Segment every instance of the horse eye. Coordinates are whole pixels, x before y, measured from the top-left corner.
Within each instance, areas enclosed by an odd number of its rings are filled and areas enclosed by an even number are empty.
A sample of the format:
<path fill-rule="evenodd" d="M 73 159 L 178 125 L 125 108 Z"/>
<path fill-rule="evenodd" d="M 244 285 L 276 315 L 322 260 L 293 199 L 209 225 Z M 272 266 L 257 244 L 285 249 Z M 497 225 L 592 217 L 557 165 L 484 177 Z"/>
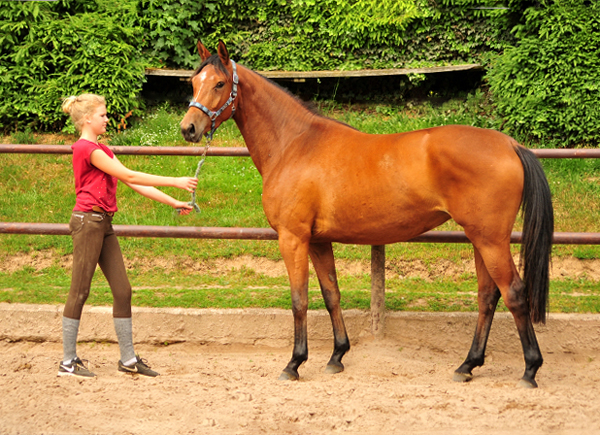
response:
<path fill-rule="evenodd" d="M 218 82 L 216 86 L 216 89 L 218 89 L 222 88 L 225 84 L 225 82 Z"/>

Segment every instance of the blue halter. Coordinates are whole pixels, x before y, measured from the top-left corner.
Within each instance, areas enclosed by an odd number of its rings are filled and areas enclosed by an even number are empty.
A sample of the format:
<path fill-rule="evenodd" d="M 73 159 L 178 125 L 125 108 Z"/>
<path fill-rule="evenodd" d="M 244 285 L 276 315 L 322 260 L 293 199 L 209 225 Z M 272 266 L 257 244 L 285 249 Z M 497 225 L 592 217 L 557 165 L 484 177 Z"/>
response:
<path fill-rule="evenodd" d="M 190 103 L 188 107 L 194 107 L 199 109 L 205 113 L 210 119 L 212 124 L 210 132 L 206 133 L 206 138 L 210 141 L 216 129 L 215 124 L 217 119 L 223 112 L 226 108 L 232 104 L 237 96 L 237 88 L 239 81 L 237 73 L 236 63 L 232 60 L 231 60 L 233 71 L 233 83 L 231 92 L 229 98 L 221 108 L 215 112 L 212 111 L 205 106 L 200 103 L 195 101 L 195 96 Z M 235 110 L 235 106 L 232 106 L 232 110 L 230 118 L 234 116 Z"/>

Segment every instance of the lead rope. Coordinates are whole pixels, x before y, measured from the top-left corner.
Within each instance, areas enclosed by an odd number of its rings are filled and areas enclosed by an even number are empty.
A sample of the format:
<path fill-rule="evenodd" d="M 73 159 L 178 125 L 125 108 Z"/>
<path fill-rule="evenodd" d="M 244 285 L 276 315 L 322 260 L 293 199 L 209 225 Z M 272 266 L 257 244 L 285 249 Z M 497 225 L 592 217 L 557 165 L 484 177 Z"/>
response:
<path fill-rule="evenodd" d="M 199 174 L 204 163 L 206 158 L 208 149 L 209 149 L 212 138 L 212 134 L 207 135 L 206 145 L 205 146 L 202 154 L 201 159 L 198 163 L 195 173 L 194 178 L 198 178 Z M 196 190 L 193 190 L 191 196 L 191 200 L 188 205 L 192 206 L 196 213 L 200 213 L 201 209 L 199 207 L 196 203 Z M 179 209 L 179 213 L 180 215 L 183 209 Z"/>
<path fill-rule="evenodd" d="M 194 178 L 198 178 L 201 169 L 205 161 L 208 149 L 209 149 L 211 140 L 212 140 L 212 135 L 209 136 L 211 137 L 207 137 L 206 144 L 203 152 L 202 157 L 197 166 Z M 192 199 L 189 205 L 191 205 L 198 214 L 201 211 L 199 207 L 196 203 L 196 189 L 192 193 Z"/>

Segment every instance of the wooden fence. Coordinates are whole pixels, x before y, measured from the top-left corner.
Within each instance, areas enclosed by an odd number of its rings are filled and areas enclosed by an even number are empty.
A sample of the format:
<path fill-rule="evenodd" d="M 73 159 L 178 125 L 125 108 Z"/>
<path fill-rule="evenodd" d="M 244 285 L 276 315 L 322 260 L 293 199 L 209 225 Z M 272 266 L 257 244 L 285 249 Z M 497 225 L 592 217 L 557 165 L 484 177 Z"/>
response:
<path fill-rule="evenodd" d="M 179 238 L 277 240 L 277 233 L 269 228 L 176 227 L 164 226 L 114 225 L 116 235 L 123 237 L 156 237 Z M 384 326 L 385 310 L 385 246 L 371 246 L 371 306 L 372 332 L 376 335 L 381 334 Z M 68 224 L 0 222 L 0 234 L 69 235 Z M 159 155 L 182 156 L 201 156 L 204 151 L 203 147 L 150 147 L 114 146 L 110 147 L 116 155 Z M 0 153 L 43 154 L 72 154 L 70 145 L 28 145 L 0 144 Z M 531 149 L 540 158 L 600 158 L 600 149 Z M 470 243 L 463 231 L 429 231 L 407 242 L 446 243 Z M 600 233 L 561 232 L 554 233 L 553 242 L 557 244 L 600 244 Z M 248 149 L 241 147 L 211 147 L 206 156 L 249 156 Z M 512 232 L 511 243 L 521 243 L 521 232 Z"/>

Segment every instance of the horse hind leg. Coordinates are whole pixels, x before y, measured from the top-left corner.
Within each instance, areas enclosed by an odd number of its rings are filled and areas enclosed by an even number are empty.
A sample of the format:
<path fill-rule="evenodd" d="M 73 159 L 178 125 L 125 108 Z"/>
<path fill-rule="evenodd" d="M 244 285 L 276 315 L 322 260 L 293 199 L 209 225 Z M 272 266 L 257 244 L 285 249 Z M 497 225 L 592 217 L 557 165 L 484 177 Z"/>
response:
<path fill-rule="evenodd" d="M 526 366 L 524 374 L 519 383 L 520 386 L 528 388 L 536 388 L 537 384 L 535 380 L 536 375 L 543 362 L 543 360 L 536 337 L 531 318 L 529 303 L 525 287 L 519 275 L 510 253 L 510 247 L 507 241 L 507 247 L 500 244 L 493 246 L 489 244 L 478 248 L 490 276 L 497 285 L 506 306 L 513 315 L 521 342 Z"/>
<path fill-rule="evenodd" d="M 331 243 L 309 244 L 309 254 L 314 266 L 319 282 L 324 301 L 332 323 L 334 339 L 334 348 L 333 353 L 326 367 L 325 372 L 332 374 L 338 373 L 344 371 L 344 366 L 341 361 L 344 355 L 348 352 L 350 345 L 345 326 L 340 305 L 340 292 L 338 286 L 333 252 Z"/>
<path fill-rule="evenodd" d="M 475 260 L 478 285 L 478 308 L 479 314 L 472 344 L 466 359 L 453 375 L 453 380 L 459 382 L 467 382 L 473 379 L 472 370 L 476 367 L 481 367 L 484 363 L 486 346 L 495 310 L 500 297 L 500 291 L 491 277 L 478 250 L 475 247 Z"/>
<path fill-rule="evenodd" d="M 508 309 L 510 310 L 514 317 L 521 342 L 526 366 L 524 374 L 518 385 L 525 388 L 535 388 L 539 387 L 535 379 L 537 372 L 543 363 L 543 358 L 537 340 L 530 313 L 529 303 L 527 299 L 525 286 L 518 274 L 515 274 L 515 279 L 507 289 L 502 292 L 502 296 Z"/>

